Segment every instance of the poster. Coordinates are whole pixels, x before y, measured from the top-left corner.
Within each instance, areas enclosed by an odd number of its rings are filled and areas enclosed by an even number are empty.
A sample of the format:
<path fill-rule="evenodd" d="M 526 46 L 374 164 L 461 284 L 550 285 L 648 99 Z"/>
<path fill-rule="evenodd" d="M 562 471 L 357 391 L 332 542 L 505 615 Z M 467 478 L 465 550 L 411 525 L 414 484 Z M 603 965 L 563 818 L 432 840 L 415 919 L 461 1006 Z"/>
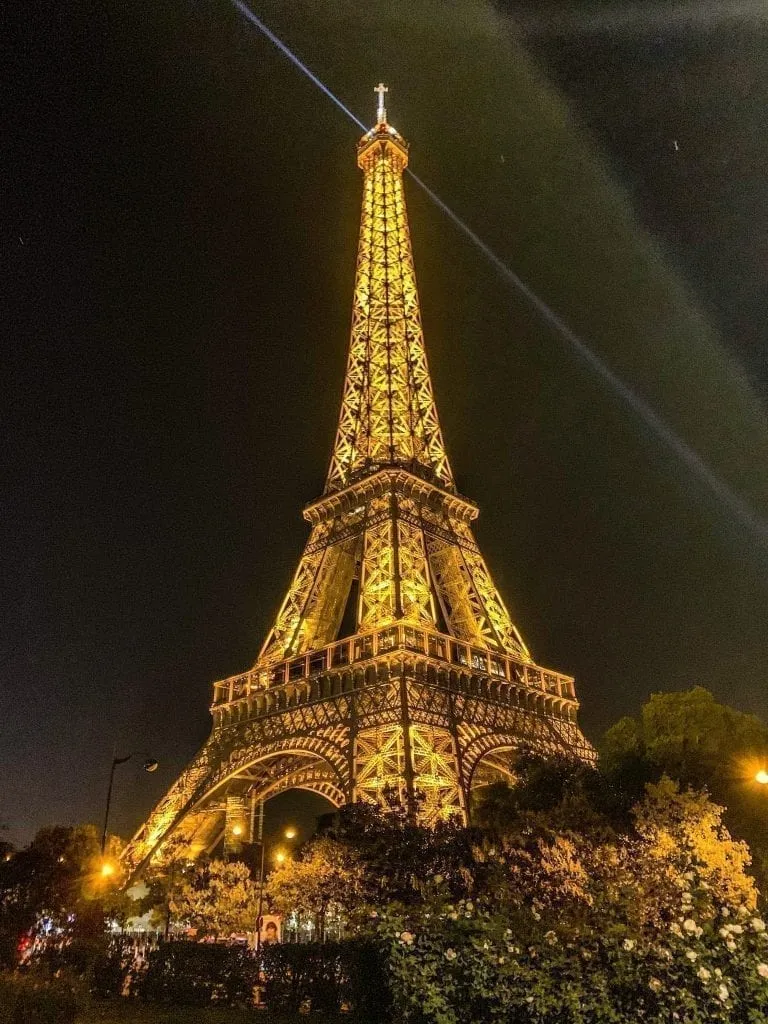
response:
<path fill-rule="evenodd" d="M 263 915 L 260 920 L 259 941 L 259 945 L 264 946 L 282 942 L 282 918 L 278 915 Z"/>

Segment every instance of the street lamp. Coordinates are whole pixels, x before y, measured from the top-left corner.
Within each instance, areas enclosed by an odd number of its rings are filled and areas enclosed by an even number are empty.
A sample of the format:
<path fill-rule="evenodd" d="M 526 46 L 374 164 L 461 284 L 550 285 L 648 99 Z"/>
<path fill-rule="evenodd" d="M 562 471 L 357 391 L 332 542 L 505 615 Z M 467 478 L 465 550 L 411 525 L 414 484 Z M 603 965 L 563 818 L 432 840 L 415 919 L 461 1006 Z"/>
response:
<path fill-rule="evenodd" d="M 257 913 L 257 928 L 256 953 L 259 953 L 261 946 L 261 929 L 263 913 L 263 897 L 265 870 L 265 862 L 266 844 L 263 834 L 263 800 L 261 810 L 261 816 L 259 829 L 260 837 L 258 841 L 261 845 L 259 879 L 259 893 Z M 284 838 L 290 841 L 296 838 L 298 833 L 296 828 L 288 825 L 283 832 Z M 275 854 L 275 861 L 281 865 L 286 859 L 287 855 L 285 851 L 279 849 Z"/>
<path fill-rule="evenodd" d="M 768 770 L 764 769 L 761 769 L 756 772 L 754 778 L 756 782 L 762 785 L 768 785 Z"/>
<path fill-rule="evenodd" d="M 146 757 L 142 768 L 148 773 L 152 773 L 158 769 L 158 761 L 144 752 L 133 752 L 123 757 L 113 756 L 110 772 L 107 792 L 104 822 L 101 841 L 101 857 L 103 862 L 105 854 L 108 824 L 115 771 L 117 766 L 125 763 L 135 756 L 141 756 Z M 106 877 L 113 873 L 114 868 L 106 862 L 102 866 L 102 875 Z"/>

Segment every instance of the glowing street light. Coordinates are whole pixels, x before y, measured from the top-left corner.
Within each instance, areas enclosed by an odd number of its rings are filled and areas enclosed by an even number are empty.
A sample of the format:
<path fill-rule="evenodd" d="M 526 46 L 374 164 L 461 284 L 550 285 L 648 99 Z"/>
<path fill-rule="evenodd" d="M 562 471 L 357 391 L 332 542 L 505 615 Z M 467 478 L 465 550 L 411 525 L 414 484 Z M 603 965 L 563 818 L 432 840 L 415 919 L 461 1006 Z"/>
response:
<path fill-rule="evenodd" d="M 276 863 L 281 864 L 285 862 L 287 855 L 284 850 L 279 850 L 275 852 L 274 857 Z"/>
<path fill-rule="evenodd" d="M 238 824 L 235 824 L 232 829 L 233 835 L 237 837 L 241 836 L 243 832 L 242 826 Z"/>
<path fill-rule="evenodd" d="M 756 772 L 754 778 L 756 782 L 762 785 L 768 785 L 768 770 L 764 769 L 761 769 Z"/>
<path fill-rule="evenodd" d="M 102 877 L 107 878 L 114 874 L 115 868 L 113 864 L 108 861 L 104 861 L 101 868 L 101 873 Z"/>
<path fill-rule="evenodd" d="M 284 832 L 284 837 L 288 840 L 292 840 L 296 838 L 297 834 L 297 829 L 292 826 L 288 826 Z"/>

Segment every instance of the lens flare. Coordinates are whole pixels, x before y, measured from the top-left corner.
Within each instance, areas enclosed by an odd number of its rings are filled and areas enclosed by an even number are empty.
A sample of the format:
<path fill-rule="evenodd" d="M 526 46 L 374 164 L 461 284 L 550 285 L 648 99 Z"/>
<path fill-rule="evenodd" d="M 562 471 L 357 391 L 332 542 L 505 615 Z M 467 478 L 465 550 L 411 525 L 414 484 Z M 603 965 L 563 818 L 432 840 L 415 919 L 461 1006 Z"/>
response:
<path fill-rule="evenodd" d="M 407 170 L 411 178 L 462 233 L 486 258 L 505 281 L 525 297 L 547 323 L 565 339 L 581 359 L 599 376 L 645 425 L 661 444 L 671 450 L 708 491 L 730 512 L 739 523 L 768 548 L 768 524 L 713 471 L 695 450 L 682 439 L 655 411 L 648 402 L 627 385 L 568 325 L 558 313 L 539 296 L 418 176 Z M 345 105 L 242 0 L 232 0 L 233 5 L 358 127 L 365 133 L 369 128 L 348 109 Z"/>

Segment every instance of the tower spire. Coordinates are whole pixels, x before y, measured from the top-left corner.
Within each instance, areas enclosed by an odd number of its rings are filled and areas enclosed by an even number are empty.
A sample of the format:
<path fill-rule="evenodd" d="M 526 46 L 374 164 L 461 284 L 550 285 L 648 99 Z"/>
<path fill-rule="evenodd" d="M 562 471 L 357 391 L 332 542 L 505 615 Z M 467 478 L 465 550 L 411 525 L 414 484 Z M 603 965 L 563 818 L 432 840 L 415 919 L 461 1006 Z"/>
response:
<path fill-rule="evenodd" d="M 424 340 L 403 184 L 403 172 L 408 162 L 408 142 L 387 122 L 383 99 L 387 87 L 381 82 L 375 90 L 379 97 L 379 122 L 359 140 L 356 160 L 363 173 L 363 193 L 348 362 L 338 428 L 326 485 L 326 493 L 343 488 L 354 480 L 388 465 L 402 466 L 450 491 L 455 489 L 434 400 Z"/>
<path fill-rule="evenodd" d="M 384 99 L 384 95 L 390 90 L 381 82 L 374 88 L 374 92 L 378 94 L 377 125 L 384 124 L 387 122 L 387 114 Z"/>

